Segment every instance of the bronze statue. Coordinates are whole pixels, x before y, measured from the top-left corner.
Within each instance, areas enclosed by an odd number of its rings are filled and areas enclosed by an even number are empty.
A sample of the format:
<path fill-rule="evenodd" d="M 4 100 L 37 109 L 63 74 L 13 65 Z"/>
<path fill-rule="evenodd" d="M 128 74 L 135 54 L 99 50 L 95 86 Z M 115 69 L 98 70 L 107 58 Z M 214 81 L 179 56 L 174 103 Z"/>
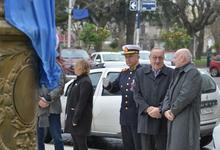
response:
<path fill-rule="evenodd" d="M 36 150 L 36 132 L 35 128 L 36 124 L 36 116 L 37 88 L 38 79 L 37 74 L 37 60 L 34 51 L 28 38 L 24 34 L 8 24 L 4 19 L 4 11 L 3 4 L 4 0 L 0 0 L 0 150 Z"/>

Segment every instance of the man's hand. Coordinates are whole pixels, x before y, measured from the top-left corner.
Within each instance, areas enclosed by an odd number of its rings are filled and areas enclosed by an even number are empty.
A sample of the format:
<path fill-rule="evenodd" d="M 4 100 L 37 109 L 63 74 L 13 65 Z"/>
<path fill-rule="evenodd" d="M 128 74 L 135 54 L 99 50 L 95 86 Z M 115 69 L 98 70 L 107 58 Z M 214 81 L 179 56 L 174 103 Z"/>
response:
<path fill-rule="evenodd" d="M 39 97 L 39 101 L 38 104 L 41 108 L 45 108 L 49 106 L 49 104 L 44 97 Z"/>
<path fill-rule="evenodd" d="M 155 107 L 151 106 L 152 107 L 151 111 L 147 112 L 149 113 L 147 114 L 153 118 L 157 118 L 157 119 L 161 118 L 160 110 L 159 107 Z"/>
<path fill-rule="evenodd" d="M 172 114 L 171 110 L 167 110 L 167 112 L 166 110 L 164 114 L 165 116 L 169 121 L 173 121 L 175 117 L 173 113 Z"/>
<path fill-rule="evenodd" d="M 152 108 L 154 107 L 150 106 L 143 111 L 147 114 L 154 109 Z"/>
<path fill-rule="evenodd" d="M 144 112 L 148 114 L 149 116 L 153 118 L 158 118 L 156 119 L 161 118 L 160 110 L 159 107 L 150 106 L 149 108 L 148 106 L 147 110 L 146 108 Z"/>
<path fill-rule="evenodd" d="M 102 81 L 103 85 L 105 88 L 109 86 L 110 82 L 107 78 L 102 78 Z"/>

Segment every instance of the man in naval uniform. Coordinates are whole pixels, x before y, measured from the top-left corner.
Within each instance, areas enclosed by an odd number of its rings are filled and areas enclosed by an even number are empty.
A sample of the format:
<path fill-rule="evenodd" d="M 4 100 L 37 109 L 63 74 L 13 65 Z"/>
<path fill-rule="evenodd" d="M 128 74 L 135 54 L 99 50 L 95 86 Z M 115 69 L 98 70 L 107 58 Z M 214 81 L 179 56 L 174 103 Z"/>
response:
<path fill-rule="evenodd" d="M 138 111 L 135 103 L 133 99 L 133 95 L 134 79 L 136 70 L 141 67 L 139 63 L 139 53 L 140 47 L 137 45 L 125 45 L 122 47 L 123 51 L 122 53 L 125 57 L 126 63 L 129 67 L 128 69 L 123 69 L 115 81 L 111 83 L 108 79 L 103 78 L 103 87 L 109 91 L 109 92 L 114 93 L 120 91 L 122 96 L 122 99 L 120 111 L 120 121 L 122 137 L 123 147 L 124 150 L 139 150 L 141 149 L 140 136 L 137 132 L 137 121 Z"/>

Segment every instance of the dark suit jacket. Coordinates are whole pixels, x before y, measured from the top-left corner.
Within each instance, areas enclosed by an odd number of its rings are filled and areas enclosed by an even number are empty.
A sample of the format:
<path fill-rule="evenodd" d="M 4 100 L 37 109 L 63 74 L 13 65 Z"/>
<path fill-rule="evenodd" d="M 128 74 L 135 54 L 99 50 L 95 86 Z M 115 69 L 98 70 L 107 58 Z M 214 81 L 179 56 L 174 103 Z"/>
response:
<path fill-rule="evenodd" d="M 138 111 L 135 102 L 133 98 L 133 90 L 135 74 L 138 69 L 141 68 L 141 65 L 137 65 L 136 69 L 134 70 L 127 69 L 122 71 L 114 82 L 110 83 L 110 84 L 106 89 L 110 92 L 114 93 L 120 91 L 122 96 L 121 106 L 120 111 L 120 124 L 124 126 L 126 125 L 130 125 L 137 126 L 137 119 Z"/>
<path fill-rule="evenodd" d="M 143 111 L 150 106 L 161 107 L 162 107 L 162 103 L 165 96 L 171 80 L 172 76 L 173 69 L 169 68 L 165 66 L 162 68 L 158 76 L 155 79 L 154 73 L 152 70 L 150 65 L 146 65 L 148 66 L 143 67 L 136 72 L 135 86 L 134 89 L 134 99 L 138 106 L 138 133 L 142 133 L 146 134 L 155 135 L 161 133 L 166 133 L 166 119 L 164 118 L 160 119 L 156 119 L 152 118 L 147 114 Z"/>
<path fill-rule="evenodd" d="M 65 132 L 69 132 L 76 135 L 87 135 L 90 133 L 92 118 L 93 98 L 93 89 L 91 81 L 88 75 L 80 75 L 82 76 L 78 76 L 76 80 L 72 83 L 70 90 L 67 97 L 67 103 L 66 108 L 67 118 L 65 124 Z M 78 124 L 75 126 L 73 126 L 73 123 Z"/>

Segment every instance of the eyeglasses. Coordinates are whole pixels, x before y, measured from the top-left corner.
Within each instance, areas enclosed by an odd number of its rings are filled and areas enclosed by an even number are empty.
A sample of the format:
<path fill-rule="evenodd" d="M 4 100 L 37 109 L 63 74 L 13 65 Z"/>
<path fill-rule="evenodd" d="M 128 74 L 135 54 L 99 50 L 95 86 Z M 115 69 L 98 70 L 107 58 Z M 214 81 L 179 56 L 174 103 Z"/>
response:
<path fill-rule="evenodd" d="M 162 56 L 156 57 L 158 56 L 149 56 L 154 60 L 158 60 L 156 59 L 163 60 L 165 58 Z"/>

